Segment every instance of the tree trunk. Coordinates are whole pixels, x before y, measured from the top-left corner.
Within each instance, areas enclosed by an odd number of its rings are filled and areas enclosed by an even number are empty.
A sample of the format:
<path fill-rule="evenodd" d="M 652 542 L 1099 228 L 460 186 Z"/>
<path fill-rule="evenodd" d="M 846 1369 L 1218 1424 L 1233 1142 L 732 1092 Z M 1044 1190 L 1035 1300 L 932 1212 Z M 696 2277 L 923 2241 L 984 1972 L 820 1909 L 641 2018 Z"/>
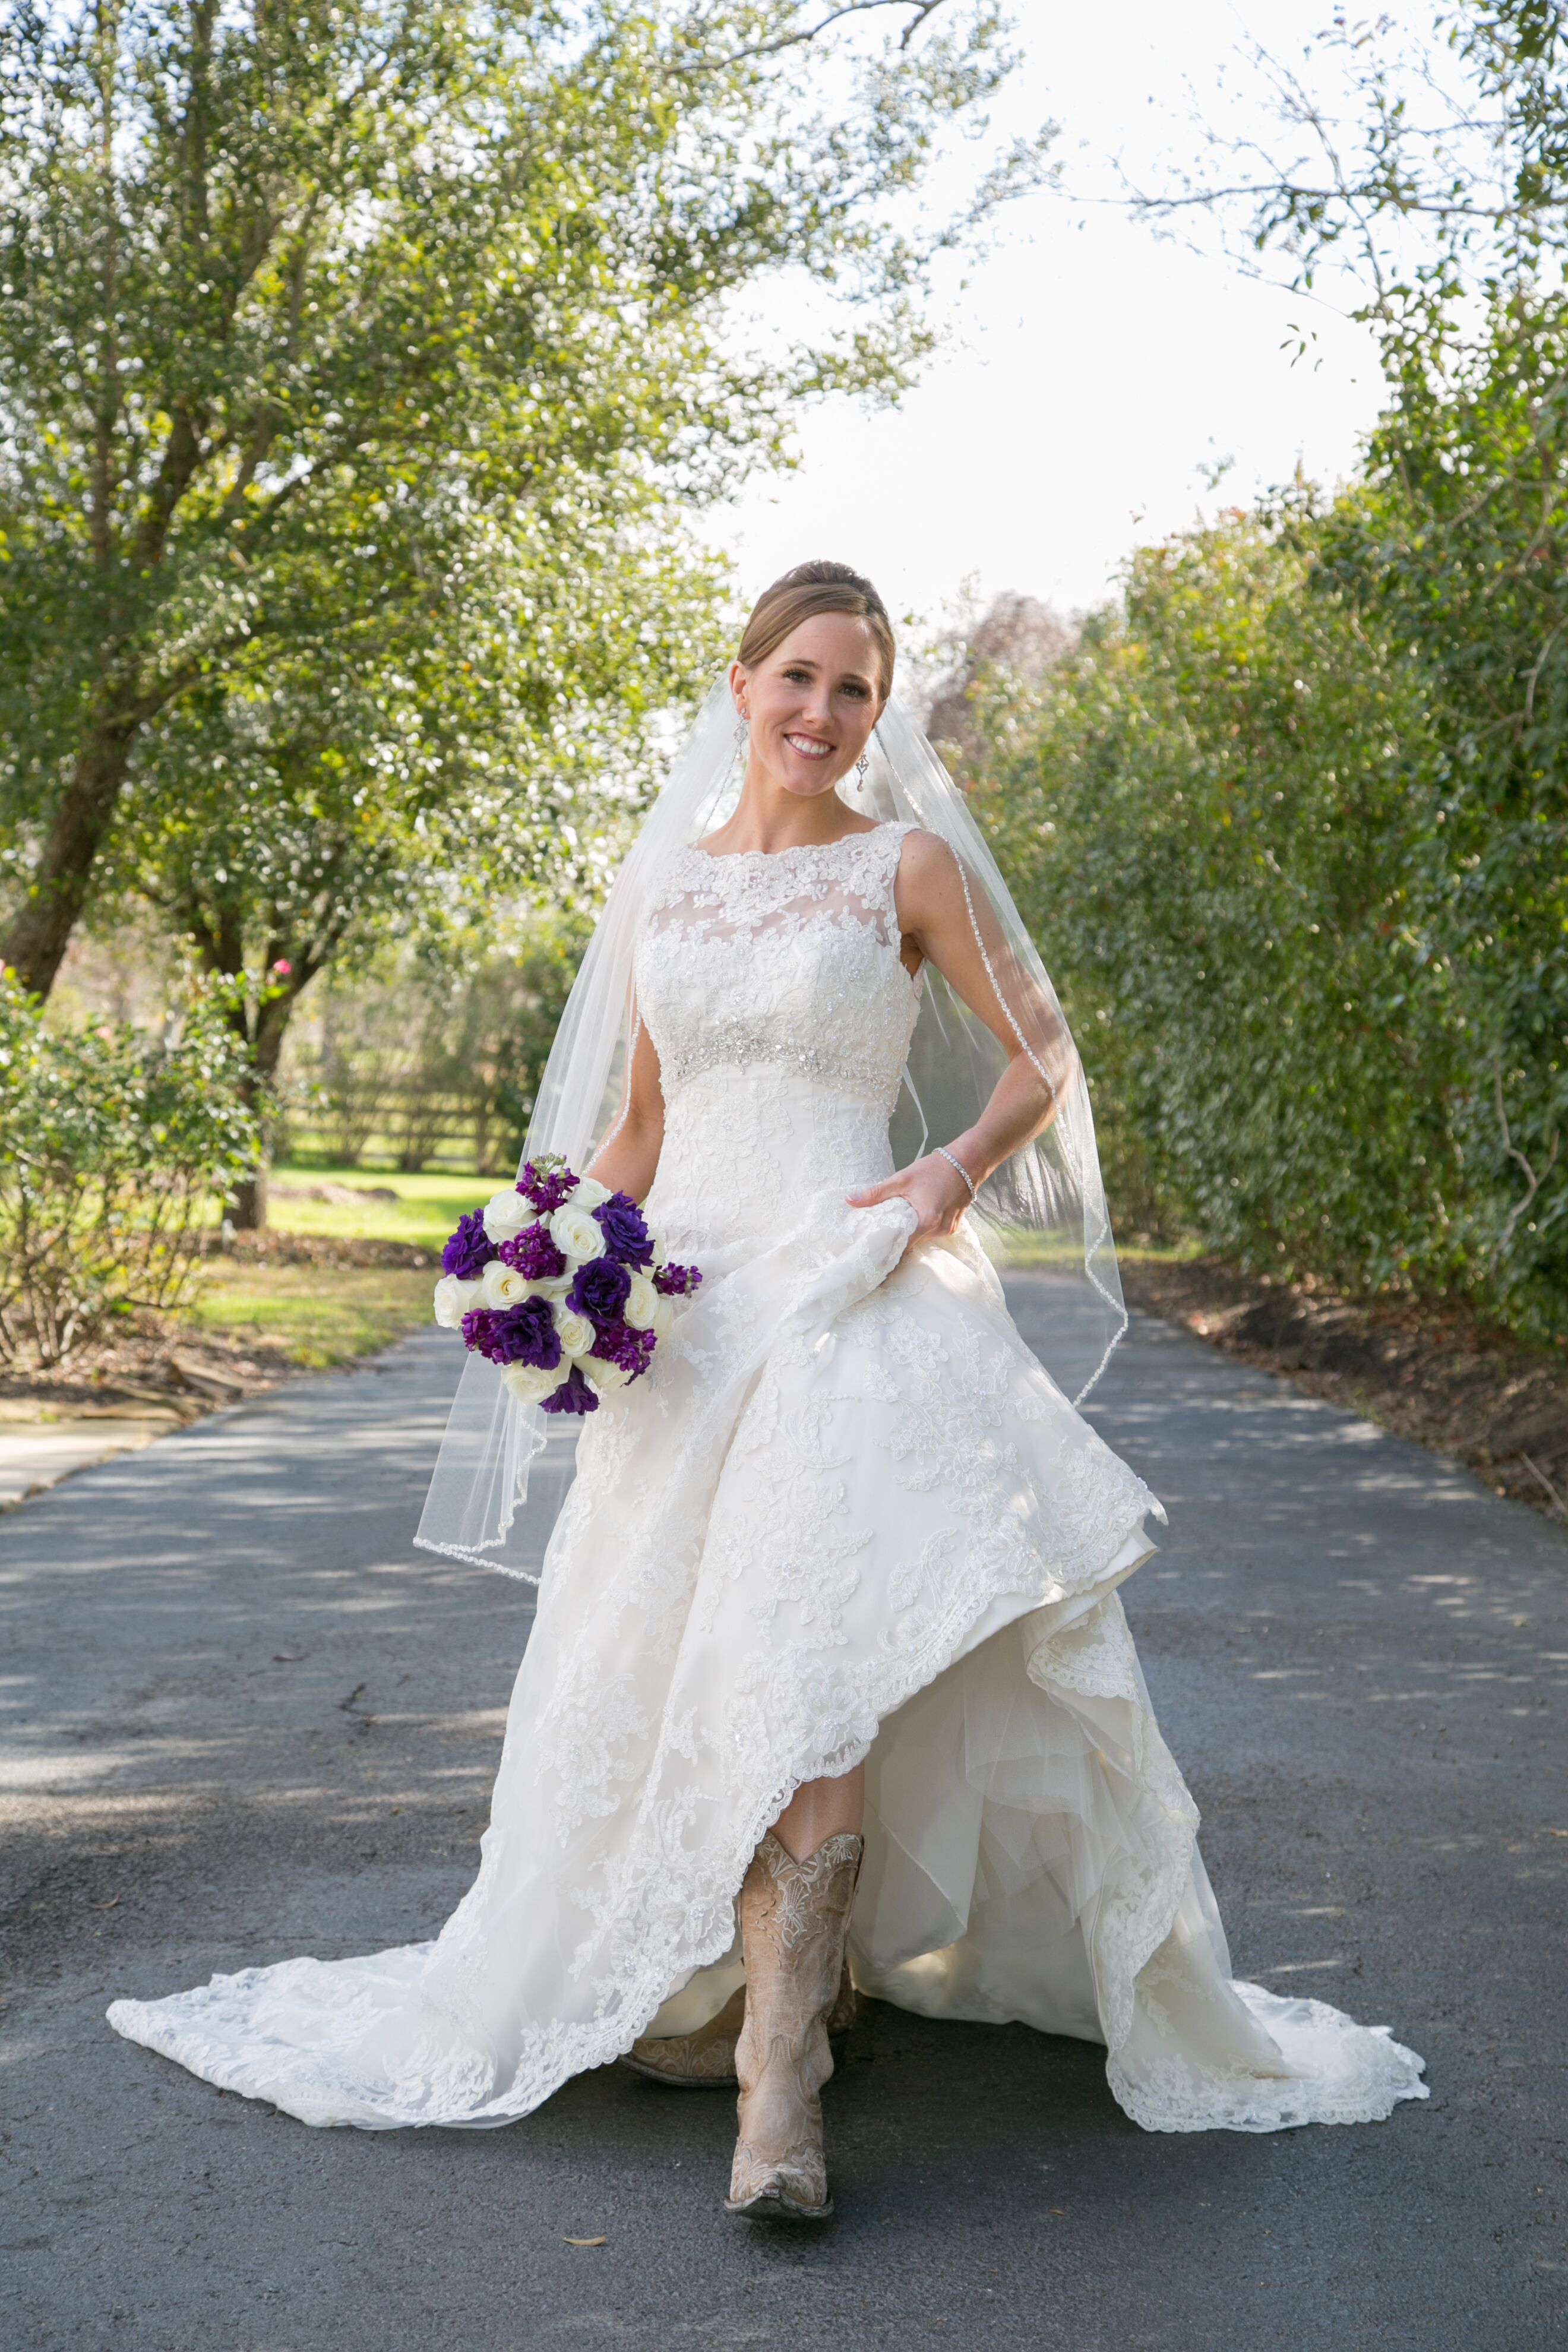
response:
<path fill-rule="evenodd" d="M 264 1086 L 269 1087 L 276 1076 L 286 1032 L 299 991 L 292 987 L 280 994 L 267 998 L 259 1007 L 252 1046 L 253 1062 L 260 1082 L 256 1090 L 258 1098 Z M 266 1154 L 268 1139 L 264 1119 L 262 1125 L 263 1160 L 254 1176 L 237 1184 L 231 1222 L 236 1231 L 261 1231 L 267 1229 L 268 1170 Z"/>
<path fill-rule="evenodd" d="M 239 1181 L 234 1188 L 234 1207 L 229 1219 L 236 1231 L 263 1231 L 268 1225 L 268 1171 L 265 1161 L 252 1177 Z"/>
<path fill-rule="evenodd" d="M 89 729 L 79 743 L 67 792 L 51 826 L 27 896 L 0 945 L 0 958 L 27 991 L 47 997 L 88 896 L 93 864 L 109 833 L 142 719 L 99 722 Z"/>

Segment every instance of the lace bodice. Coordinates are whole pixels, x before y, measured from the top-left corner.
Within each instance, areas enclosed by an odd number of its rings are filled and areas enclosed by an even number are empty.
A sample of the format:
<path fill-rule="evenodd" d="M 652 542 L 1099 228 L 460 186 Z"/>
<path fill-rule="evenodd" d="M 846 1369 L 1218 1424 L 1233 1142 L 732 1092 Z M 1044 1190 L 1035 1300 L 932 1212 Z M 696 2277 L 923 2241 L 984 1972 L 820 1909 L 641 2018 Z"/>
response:
<path fill-rule="evenodd" d="M 658 1051 L 667 1110 L 693 1079 L 716 1069 L 752 1070 L 763 1066 L 805 1077 L 891 1115 L 919 1008 L 920 990 L 901 961 L 893 887 L 908 824 L 889 824 L 828 845 L 717 856 L 692 846 L 680 853 L 649 910 L 635 966 L 639 1014 Z"/>

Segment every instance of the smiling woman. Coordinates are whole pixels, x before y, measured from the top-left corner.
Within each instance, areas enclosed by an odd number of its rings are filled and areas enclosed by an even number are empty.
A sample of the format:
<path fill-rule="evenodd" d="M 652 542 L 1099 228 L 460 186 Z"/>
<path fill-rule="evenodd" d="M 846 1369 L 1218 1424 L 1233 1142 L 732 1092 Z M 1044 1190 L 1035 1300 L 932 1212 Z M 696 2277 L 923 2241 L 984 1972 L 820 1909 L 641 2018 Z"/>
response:
<path fill-rule="evenodd" d="M 1147 2128 L 1268 2130 L 1310 2121 L 1373 2120 L 1422 2092 L 1415 2056 L 1331 2009 L 1234 1982 L 1195 1839 L 1196 1812 L 1153 1719 L 1117 1590 L 1153 1549 L 1142 1525 L 1161 1506 L 1078 1411 L 1122 1327 L 1083 1074 L 1050 985 L 959 796 L 890 689 L 892 637 L 876 592 L 848 567 L 816 563 L 779 582 L 702 714 L 610 894 L 542 1085 L 527 1158 L 553 1151 L 639 1204 L 676 1260 L 702 1267 L 646 1375 L 597 1401 L 542 1564 L 516 1542 L 540 1501 L 529 1475 L 539 1408 L 512 1406 L 493 1366 L 470 1354 L 417 1539 L 457 1557 L 541 1575 L 538 1615 L 516 1685 L 479 1878 L 436 1942 L 333 1963 L 293 1959 L 158 2002 L 115 2004 L 114 2025 L 217 2082 L 320 2125 L 496 2125 L 532 2111 L 570 2075 L 619 2056 L 665 2084 L 739 2084 L 731 2214 L 815 2225 L 830 2216 L 820 2096 L 858 1988 L 927 2015 L 1026 2023 L 1104 2042 L 1114 2095 Z M 1041 1346 L 1066 1388 L 1025 1347 L 966 1215 L 979 1195 L 987 1213 L 1058 1235 L 1062 1277 Z M 897 1166 L 890 1123 L 921 1053 L 921 1082 L 946 1140 Z M 618 1108 L 603 1109 L 620 1037 L 627 1039 Z"/>
<path fill-rule="evenodd" d="M 823 793 L 822 765 L 843 745 L 863 772 L 864 746 L 892 686 L 896 643 L 882 600 L 869 583 L 838 563 L 816 562 L 799 566 L 763 593 L 750 617 L 730 675 L 738 709 L 748 734 L 751 764 L 770 773 L 784 791 Z"/>

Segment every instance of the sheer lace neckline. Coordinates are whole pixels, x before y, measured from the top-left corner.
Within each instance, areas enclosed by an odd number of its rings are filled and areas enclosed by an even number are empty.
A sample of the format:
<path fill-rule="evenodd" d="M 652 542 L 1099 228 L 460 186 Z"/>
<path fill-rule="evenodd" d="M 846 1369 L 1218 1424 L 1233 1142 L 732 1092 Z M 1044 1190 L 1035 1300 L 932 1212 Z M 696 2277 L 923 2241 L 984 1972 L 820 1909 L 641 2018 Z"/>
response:
<path fill-rule="evenodd" d="M 870 840 L 900 820 L 883 820 L 863 832 L 851 833 L 828 842 L 794 845 L 775 851 L 752 850 L 715 853 L 706 849 L 699 843 L 688 844 L 689 852 L 714 864 L 758 858 L 781 859 L 837 850 L 853 843 Z"/>

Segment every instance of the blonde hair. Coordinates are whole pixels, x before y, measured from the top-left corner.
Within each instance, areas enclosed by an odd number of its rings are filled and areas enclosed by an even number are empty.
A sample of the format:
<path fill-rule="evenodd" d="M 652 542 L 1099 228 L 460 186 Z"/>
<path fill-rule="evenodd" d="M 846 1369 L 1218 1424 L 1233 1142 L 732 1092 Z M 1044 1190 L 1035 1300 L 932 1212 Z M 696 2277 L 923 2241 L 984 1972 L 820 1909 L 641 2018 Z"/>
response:
<path fill-rule="evenodd" d="M 870 582 L 846 564 L 822 559 L 800 564 L 780 577 L 764 591 L 752 608 L 741 640 L 737 659 L 748 670 L 765 659 L 804 622 L 822 613 L 843 613 L 865 621 L 877 649 L 879 689 L 884 700 L 891 689 L 897 652 L 891 623 L 880 595 Z"/>

